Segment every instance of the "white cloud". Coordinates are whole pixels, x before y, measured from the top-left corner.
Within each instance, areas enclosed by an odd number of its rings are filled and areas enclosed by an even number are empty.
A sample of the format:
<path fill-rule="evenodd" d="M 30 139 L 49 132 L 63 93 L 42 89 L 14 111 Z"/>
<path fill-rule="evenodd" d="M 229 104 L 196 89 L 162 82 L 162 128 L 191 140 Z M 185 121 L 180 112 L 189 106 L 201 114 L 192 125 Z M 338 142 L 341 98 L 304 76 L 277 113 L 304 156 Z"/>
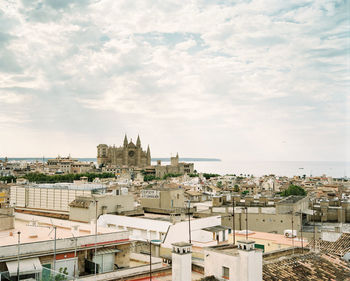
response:
<path fill-rule="evenodd" d="M 0 23 L 7 22 L 6 34 L 0 37 L 0 54 L 10 54 L 11 60 L 0 66 L 0 104 L 8 105 L 0 115 L 4 123 L 9 122 L 16 124 L 10 132 L 22 131 L 25 126 L 28 136 L 58 135 L 62 139 L 87 139 L 104 142 L 123 135 L 125 131 L 133 134 L 139 132 L 148 140 L 158 155 L 166 155 L 171 147 L 188 155 L 200 155 L 236 158 L 287 159 L 344 159 L 345 145 L 330 146 L 338 138 L 344 138 L 344 131 L 348 130 L 343 118 L 348 113 L 345 102 L 349 82 L 346 63 L 346 15 L 342 2 L 317 1 L 313 2 L 299 1 L 239 1 L 233 5 L 203 1 L 122 1 L 104 0 L 63 3 L 16 1 L 0 5 Z M 95 156 L 95 143 L 88 149 L 77 146 L 75 154 Z M 323 131 L 325 127 L 333 132 L 329 136 L 325 133 L 319 138 L 310 137 L 310 130 Z M 52 139 L 52 146 L 66 150 L 67 142 Z M 2 137 L 0 146 L 9 146 L 11 137 Z M 295 140 L 291 146 L 281 145 L 281 139 Z M 32 155 L 41 150 L 33 141 Z M 16 122 L 18 112 L 27 123 Z M 315 148 L 311 154 L 309 146 Z"/>

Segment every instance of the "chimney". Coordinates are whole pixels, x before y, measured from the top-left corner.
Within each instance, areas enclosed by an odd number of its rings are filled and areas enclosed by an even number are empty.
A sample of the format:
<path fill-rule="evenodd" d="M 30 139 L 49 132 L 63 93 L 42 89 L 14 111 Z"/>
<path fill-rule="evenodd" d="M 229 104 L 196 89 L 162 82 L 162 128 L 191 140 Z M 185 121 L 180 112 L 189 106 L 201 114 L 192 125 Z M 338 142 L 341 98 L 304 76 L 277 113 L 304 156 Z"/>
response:
<path fill-rule="evenodd" d="M 180 243 L 176 243 L 172 244 L 172 281 L 184 281 L 191 280 L 192 278 L 192 244 L 184 242 L 178 242 Z"/>
<path fill-rule="evenodd" d="M 249 240 L 243 240 L 237 241 L 239 257 L 240 257 L 239 270 L 240 278 L 237 280 L 246 281 L 262 281 L 262 266 L 263 268 L 262 259 L 262 251 L 255 249 L 255 241 Z"/>

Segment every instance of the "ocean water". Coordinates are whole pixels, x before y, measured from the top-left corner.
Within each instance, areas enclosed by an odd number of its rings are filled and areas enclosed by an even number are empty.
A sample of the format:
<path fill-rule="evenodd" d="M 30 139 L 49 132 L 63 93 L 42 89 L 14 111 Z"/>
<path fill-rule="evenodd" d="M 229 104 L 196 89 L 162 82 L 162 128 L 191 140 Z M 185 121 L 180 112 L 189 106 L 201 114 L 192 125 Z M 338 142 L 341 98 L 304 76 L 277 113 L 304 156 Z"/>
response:
<path fill-rule="evenodd" d="M 295 175 L 300 176 L 306 175 L 307 176 L 320 176 L 325 175 L 337 178 L 342 178 L 350 176 L 350 162 L 326 161 L 221 161 L 219 162 L 194 162 L 195 169 L 199 172 L 208 172 L 222 174 L 234 174 L 238 175 L 243 174 L 258 176 L 273 174 L 279 176 L 286 176 L 291 177 Z"/>
<path fill-rule="evenodd" d="M 193 162 L 195 170 L 199 172 L 215 173 L 223 175 L 224 174 L 234 174 L 239 175 L 241 174 L 259 176 L 273 174 L 279 176 L 286 176 L 291 177 L 295 175 L 301 176 L 305 174 L 307 176 L 320 176 L 324 175 L 331 176 L 335 178 L 350 177 L 350 162 L 340 161 L 230 161 L 211 158 L 180 158 L 180 161 Z M 43 159 L 39 157 L 34 157 L 30 158 L 8 158 L 9 161 L 15 160 L 16 161 L 42 161 Z M 158 159 L 162 160 L 162 165 L 166 165 L 170 163 L 168 158 L 156 158 L 152 160 L 152 165 L 155 165 Z M 96 158 L 77 158 L 81 161 L 96 162 Z M 46 160 L 51 158 L 45 158 Z"/>

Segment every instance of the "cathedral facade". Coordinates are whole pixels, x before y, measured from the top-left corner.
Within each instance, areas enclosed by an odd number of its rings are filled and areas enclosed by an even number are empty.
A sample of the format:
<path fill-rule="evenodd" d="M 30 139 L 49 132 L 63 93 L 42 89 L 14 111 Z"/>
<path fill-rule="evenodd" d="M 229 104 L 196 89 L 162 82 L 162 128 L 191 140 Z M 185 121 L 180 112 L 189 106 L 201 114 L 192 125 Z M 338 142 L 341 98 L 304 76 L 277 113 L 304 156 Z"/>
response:
<path fill-rule="evenodd" d="M 142 150 L 141 143 L 139 135 L 135 145 L 132 141 L 128 142 L 126 134 L 125 136 L 123 146 L 118 147 L 114 146 L 109 146 L 105 144 L 99 144 L 97 147 L 97 161 L 98 165 L 121 167 L 123 166 L 144 168 L 151 165 L 151 157 L 149 145 L 147 148 L 147 151 Z"/>

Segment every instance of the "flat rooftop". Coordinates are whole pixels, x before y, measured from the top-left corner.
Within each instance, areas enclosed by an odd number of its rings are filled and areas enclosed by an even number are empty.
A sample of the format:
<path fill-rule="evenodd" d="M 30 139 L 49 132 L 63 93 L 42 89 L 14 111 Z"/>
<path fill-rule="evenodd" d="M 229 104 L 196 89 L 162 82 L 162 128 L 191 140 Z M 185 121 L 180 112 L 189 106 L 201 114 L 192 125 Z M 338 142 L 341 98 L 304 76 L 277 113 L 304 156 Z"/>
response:
<path fill-rule="evenodd" d="M 300 247 L 301 247 L 303 243 L 304 247 L 305 247 L 308 242 L 308 240 L 304 238 L 301 241 L 300 237 L 288 238 L 281 234 L 270 233 L 264 232 L 248 231 L 248 238 L 257 242 L 258 244 L 260 240 L 269 241 L 272 243 L 291 246 Z M 236 231 L 236 240 L 239 239 L 245 238 L 246 234 L 245 230 L 241 230 L 243 231 Z M 232 234 L 229 234 L 229 238 L 230 238 L 232 242 Z"/>
<path fill-rule="evenodd" d="M 224 245 L 219 245 L 213 246 L 206 248 L 208 250 L 218 252 L 224 253 L 230 255 L 237 255 L 238 253 L 238 247 L 236 245 L 228 244 L 222 244 Z"/>
<path fill-rule="evenodd" d="M 305 196 L 301 196 L 291 195 L 283 199 L 276 203 L 276 204 L 280 204 L 289 203 L 289 204 L 298 202 L 299 201 L 304 198 L 305 198 Z"/>
<path fill-rule="evenodd" d="M 54 239 L 54 230 L 52 225 L 57 226 L 56 234 L 56 238 L 60 239 L 86 236 L 94 234 L 94 227 L 86 223 L 79 223 L 71 221 L 55 219 L 51 219 L 46 217 L 36 216 L 25 214 L 20 214 L 16 213 L 14 228 L 9 230 L 0 231 L 0 247 L 3 246 L 13 245 L 18 243 L 18 231 L 21 231 L 20 238 L 21 243 L 29 243 L 45 241 Z M 98 226 L 98 234 L 116 232 L 116 229 L 110 229 Z M 78 230 L 74 232 L 73 228 L 78 226 Z M 38 226 L 33 226 L 34 222 Z"/>

